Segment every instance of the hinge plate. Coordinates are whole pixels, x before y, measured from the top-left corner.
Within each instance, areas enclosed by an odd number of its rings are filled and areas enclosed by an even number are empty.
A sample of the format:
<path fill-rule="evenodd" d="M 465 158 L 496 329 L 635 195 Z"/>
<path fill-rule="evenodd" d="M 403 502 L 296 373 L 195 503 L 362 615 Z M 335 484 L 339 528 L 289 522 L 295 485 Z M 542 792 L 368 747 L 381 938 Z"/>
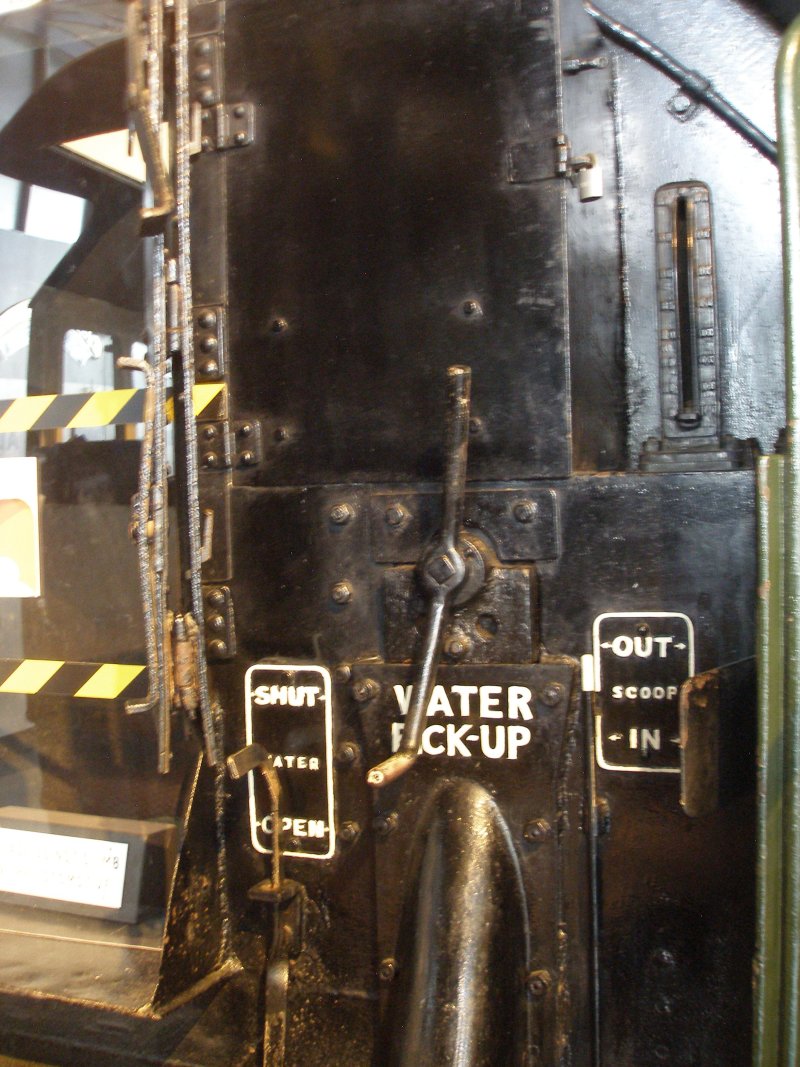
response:
<path fill-rule="evenodd" d="M 247 146 L 254 141 L 255 111 L 252 103 L 235 102 L 230 104 L 220 103 L 212 107 L 202 108 L 200 112 L 200 147 L 203 152 L 208 152 Z"/>

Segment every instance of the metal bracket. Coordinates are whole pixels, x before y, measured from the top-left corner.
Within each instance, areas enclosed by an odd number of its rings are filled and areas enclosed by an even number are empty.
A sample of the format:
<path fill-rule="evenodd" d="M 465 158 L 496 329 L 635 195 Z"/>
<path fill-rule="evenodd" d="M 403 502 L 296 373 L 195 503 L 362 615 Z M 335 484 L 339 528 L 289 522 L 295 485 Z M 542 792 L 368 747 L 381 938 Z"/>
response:
<path fill-rule="evenodd" d="M 562 72 L 565 74 L 574 74 L 593 69 L 606 69 L 609 65 L 609 60 L 607 55 L 599 55 L 592 57 L 567 57 L 562 60 Z"/>
<path fill-rule="evenodd" d="M 215 585 L 204 588 L 204 613 L 206 649 L 209 660 L 221 661 L 232 659 L 236 653 L 236 639 L 233 602 L 230 588 L 226 585 Z"/>
<path fill-rule="evenodd" d="M 567 136 L 560 132 L 556 138 L 556 171 L 559 176 L 566 178 L 577 188 L 581 202 L 590 202 L 603 197 L 603 173 L 597 156 L 593 153 L 588 153 L 578 156 L 571 156 L 571 145 Z"/>
<path fill-rule="evenodd" d="M 558 133 L 554 142 L 554 157 L 542 148 L 542 144 L 523 142 L 510 146 L 507 155 L 507 181 L 511 184 L 528 184 L 556 177 L 566 177 L 578 190 L 581 201 L 587 202 L 599 199 L 603 194 L 603 182 L 602 171 L 596 154 L 590 153 L 571 158 L 571 148 L 569 140 L 564 133 Z"/>
<path fill-rule="evenodd" d="M 696 818 L 708 815 L 754 787 L 756 737 L 746 726 L 747 718 L 737 713 L 743 707 L 754 707 L 756 700 L 756 674 L 755 661 L 751 658 L 702 673 L 687 680 L 681 688 L 679 700 L 681 776 L 680 804 L 687 815 Z"/>
<path fill-rule="evenodd" d="M 234 422 L 233 427 L 233 437 L 235 448 L 235 455 L 234 460 L 235 466 L 240 468 L 258 466 L 263 459 L 261 425 L 257 420 L 243 420 Z"/>
<path fill-rule="evenodd" d="M 243 147 L 252 143 L 254 139 L 255 115 L 253 103 L 236 102 L 231 104 L 220 103 L 212 107 L 199 109 L 199 130 L 195 130 L 199 137 L 199 149 L 204 152 Z"/>
<path fill-rule="evenodd" d="M 192 38 L 190 54 L 190 87 L 192 96 L 191 133 L 190 153 L 207 152 L 243 146 L 252 143 L 254 136 L 254 107 L 252 103 L 239 102 L 223 103 L 224 73 L 222 39 L 218 32 Z"/>
<path fill-rule="evenodd" d="M 560 550 L 560 522 L 557 498 L 554 489 L 468 490 L 465 497 L 464 522 L 466 529 L 487 535 L 500 561 L 505 563 L 538 562 L 559 558 Z M 424 544 L 435 530 L 438 519 L 438 497 L 435 493 L 387 492 L 382 490 L 371 494 L 369 504 L 370 531 L 373 561 L 378 563 L 415 564 Z"/>
<path fill-rule="evenodd" d="M 225 339 L 225 313 L 222 305 L 203 305 L 193 307 L 194 340 L 196 372 L 198 381 L 214 381 L 224 379 L 226 350 Z"/>
<path fill-rule="evenodd" d="M 224 421 L 209 421 L 207 422 L 198 422 L 198 443 L 199 461 L 202 468 L 208 471 L 223 471 L 231 468 L 233 451 L 232 442 L 232 437 L 228 423 Z"/>
<path fill-rule="evenodd" d="M 222 79 L 222 44 L 219 34 L 209 34 L 205 36 L 194 38 L 191 43 L 190 62 L 190 88 L 192 99 L 204 108 L 208 108 L 220 102 Z"/>

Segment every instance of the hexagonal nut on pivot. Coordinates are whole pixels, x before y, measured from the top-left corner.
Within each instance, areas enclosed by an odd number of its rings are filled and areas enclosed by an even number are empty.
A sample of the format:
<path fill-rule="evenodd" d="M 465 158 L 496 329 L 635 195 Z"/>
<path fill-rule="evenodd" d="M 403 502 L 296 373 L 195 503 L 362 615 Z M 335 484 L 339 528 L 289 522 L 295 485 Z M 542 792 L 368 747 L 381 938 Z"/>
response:
<path fill-rule="evenodd" d="M 446 555 L 442 554 L 433 558 L 428 564 L 426 569 L 429 576 L 440 585 L 444 584 L 455 575 L 456 569 L 451 559 Z"/>

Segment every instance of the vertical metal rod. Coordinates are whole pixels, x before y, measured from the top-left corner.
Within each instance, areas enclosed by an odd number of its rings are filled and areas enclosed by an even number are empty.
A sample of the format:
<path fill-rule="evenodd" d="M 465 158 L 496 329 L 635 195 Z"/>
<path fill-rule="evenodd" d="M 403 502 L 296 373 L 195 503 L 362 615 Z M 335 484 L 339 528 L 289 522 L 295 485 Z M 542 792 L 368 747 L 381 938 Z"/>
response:
<path fill-rule="evenodd" d="M 800 18 L 786 32 L 777 64 L 776 79 L 784 252 L 787 430 L 785 524 L 784 630 L 785 646 L 785 693 L 784 726 L 785 748 L 784 779 L 782 940 L 781 1022 L 779 1063 L 784 1067 L 795 1067 L 798 1062 L 798 1005 L 800 1001 L 800 441 L 800 364 L 796 356 L 800 345 L 800 296 L 795 290 L 800 281 Z"/>
<path fill-rule="evenodd" d="M 160 773 L 169 773 L 172 755 L 171 736 L 172 695 L 169 690 L 166 643 L 168 639 L 166 629 L 168 575 L 167 570 L 167 474 L 166 441 L 166 364 L 168 357 L 166 321 L 166 295 L 164 277 L 164 237 L 159 235 L 154 242 L 153 312 L 154 322 L 153 355 L 153 481 L 151 502 L 153 525 L 152 559 L 155 583 L 155 633 L 157 648 L 159 686 L 158 699 L 158 760 Z M 150 124 L 155 130 L 159 130 L 163 108 L 163 87 L 161 79 L 161 67 L 163 51 L 163 11 L 161 2 L 151 0 L 147 64 L 147 74 Z"/>
<path fill-rule="evenodd" d="M 591 910 L 590 925 L 591 986 L 591 1027 L 592 1067 L 600 1067 L 601 1061 L 600 961 L 600 874 L 598 848 L 599 824 L 595 746 L 595 725 L 591 694 L 582 693 L 581 697 L 583 706 L 586 742 L 586 754 L 588 774 L 587 788 L 590 813 L 588 862 L 589 868 L 590 906 Z"/>
<path fill-rule="evenodd" d="M 456 547 L 462 524 L 466 478 L 469 428 L 471 371 L 469 367 L 456 365 L 447 368 L 447 407 L 442 534 L 449 547 Z"/>
<path fill-rule="evenodd" d="M 171 698 L 166 655 L 167 525 L 166 414 L 166 361 L 168 357 L 166 333 L 163 235 L 157 235 L 149 248 L 151 272 L 150 305 L 152 328 L 149 347 L 150 363 L 125 356 L 118 359 L 118 365 L 143 372 L 146 378 L 146 400 L 137 497 L 133 510 L 145 628 L 148 671 L 148 692 L 144 701 L 127 703 L 126 709 L 130 714 L 155 709 L 158 741 L 158 768 L 161 773 L 169 772 L 171 759 Z M 133 1 L 128 7 L 128 74 L 130 106 L 139 111 L 146 99 L 148 123 L 158 129 L 163 106 L 161 59 L 163 52 L 163 15 L 160 1 L 151 0 L 147 15 L 147 46 L 143 56 L 141 44 L 143 29 L 141 4 Z M 148 167 L 148 175 L 152 182 L 152 167 Z"/>
<path fill-rule="evenodd" d="M 204 637 L 204 622 L 201 565 L 202 544 L 198 482 L 197 432 L 193 400 L 193 388 L 195 383 L 190 228 L 190 169 L 192 144 L 190 112 L 188 0 L 175 0 L 175 73 L 176 121 L 175 172 L 177 244 L 177 279 L 181 292 L 182 301 L 180 326 L 182 375 L 179 401 L 176 405 L 176 419 L 181 416 L 185 494 L 180 506 L 184 509 L 189 553 L 185 563 L 194 619 L 198 629 L 198 676 L 201 719 L 208 762 L 213 766 L 220 762 L 219 742 L 211 704 Z"/>
<path fill-rule="evenodd" d="M 464 579 L 465 565 L 457 546 L 463 518 L 468 446 L 470 403 L 471 371 L 469 367 L 457 365 L 448 367 L 442 514 L 441 530 L 426 552 L 421 565 L 422 577 L 427 589 L 429 599 L 428 616 L 411 700 L 404 727 L 403 737 L 398 751 L 368 772 L 367 783 L 378 788 L 388 784 L 405 773 L 418 757 L 427 706 L 435 683 L 446 614 L 454 593 Z M 431 565 L 436 563 L 449 564 L 451 571 L 448 577 L 432 577 Z"/>

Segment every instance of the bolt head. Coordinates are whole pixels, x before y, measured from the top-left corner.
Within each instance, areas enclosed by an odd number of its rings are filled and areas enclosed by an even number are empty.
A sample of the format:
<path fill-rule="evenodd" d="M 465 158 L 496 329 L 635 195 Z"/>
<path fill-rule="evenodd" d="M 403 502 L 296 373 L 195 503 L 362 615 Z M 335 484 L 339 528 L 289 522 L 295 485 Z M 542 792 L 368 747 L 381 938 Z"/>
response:
<path fill-rule="evenodd" d="M 464 635 L 453 635 L 446 640 L 444 647 L 444 651 L 447 656 L 452 659 L 461 659 L 466 655 L 470 647 L 470 640 Z"/>
<path fill-rule="evenodd" d="M 356 680 L 352 688 L 352 693 L 356 701 L 360 703 L 365 703 L 377 696 L 380 691 L 380 687 L 375 680 L 368 678 Z"/>
<path fill-rule="evenodd" d="M 225 642 L 220 639 L 214 639 L 209 644 L 208 648 L 209 654 L 215 657 L 222 657 L 228 654 L 228 648 Z"/>
<path fill-rule="evenodd" d="M 272 321 L 270 329 L 274 333 L 278 334 L 283 332 L 288 328 L 288 324 L 284 318 L 277 318 Z"/>
<path fill-rule="evenodd" d="M 343 664 L 336 667 L 334 671 L 334 678 L 337 683 L 342 684 L 349 682 L 352 676 L 352 670 L 350 666 L 346 664 Z"/>
<path fill-rule="evenodd" d="M 205 106 L 210 106 L 214 101 L 215 96 L 213 90 L 207 87 L 203 89 L 198 95 L 200 103 Z M 208 144 L 209 149 L 211 146 L 211 142 L 209 139 Z"/>
<path fill-rule="evenodd" d="M 354 514 L 353 508 L 347 503 L 339 503 L 332 508 L 330 514 L 330 519 L 333 524 L 338 525 L 346 525 L 353 518 Z"/>
<path fill-rule="evenodd" d="M 219 365 L 217 361 L 213 359 L 205 360 L 200 369 L 202 374 L 206 376 L 211 376 L 219 373 Z"/>
<path fill-rule="evenodd" d="M 342 741 L 337 748 L 336 757 L 337 761 L 342 764 L 351 764 L 355 762 L 359 754 L 359 749 L 355 742 L 349 741 Z"/>
<path fill-rule="evenodd" d="M 221 632 L 226 629 L 226 622 L 224 616 L 220 614 L 215 614 L 208 619 L 208 628 L 214 631 Z"/>
<path fill-rule="evenodd" d="M 347 821 L 342 824 L 339 829 L 338 835 L 341 841 L 345 843 L 352 843 L 358 836 L 360 829 L 357 822 Z"/>
<path fill-rule="evenodd" d="M 211 451 L 205 454 L 203 461 L 206 468 L 215 469 L 220 466 L 220 458 L 216 452 Z"/>
<path fill-rule="evenodd" d="M 549 683 L 542 691 L 540 697 L 542 703 L 549 707 L 553 707 L 558 704 L 562 696 L 562 686 L 557 683 Z"/>
<path fill-rule="evenodd" d="M 208 593 L 206 598 L 209 605 L 213 607 L 220 608 L 225 604 L 225 593 L 220 589 L 213 589 Z"/>
<path fill-rule="evenodd" d="M 247 437 L 252 436 L 254 431 L 254 427 L 252 423 L 246 422 L 237 428 L 237 434 L 242 437 Z"/>
<path fill-rule="evenodd" d="M 551 982 L 551 978 L 549 972 L 542 970 L 532 971 L 527 977 L 526 982 L 527 988 L 531 995 L 537 998 L 541 998 L 548 992 Z"/>
<path fill-rule="evenodd" d="M 387 814 L 382 814 L 375 817 L 372 824 L 374 832 L 381 837 L 385 837 L 391 834 L 397 828 L 398 822 L 398 816 L 396 812 L 391 812 Z"/>
<path fill-rule="evenodd" d="M 475 299 L 471 299 L 464 302 L 462 306 L 463 314 L 467 317 L 473 317 L 481 313 L 481 309 L 480 304 Z"/>
<path fill-rule="evenodd" d="M 234 142 L 238 145 L 244 145 L 247 141 L 247 134 L 243 131 L 238 131 L 234 137 Z"/>
<path fill-rule="evenodd" d="M 204 329 L 211 329 L 215 327 L 217 322 L 216 314 L 213 312 L 208 310 L 201 313 L 198 320 L 200 326 Z"/>
<path fill-rule="evenodd" d="M 216 438 L 217 434 L 217 427 L 213 425 L 205 425 L 202 431 L 202 435 L 205 440 L 212 440 Z"/>
<path fill-rule="evenodd" d="M 400 503 L 395 503 L 386 508 L 384 517 L 386 524 L 391 527 L 396 528 L 402 525 L 408 517 L 408 513 L 404 507 Z"/>
<path fill-rule="evenodd" d="M 386 958 L 380 962 L 378 970 L 378 975 L 381 982 L 388 983 L 394 979 L 397 973 L 397 963 L 395 959 L 391 958 Z"/>
<path fill-rule="evenodd" d="M 352 598 L 352 586 L 346 581 L 336 582 L 332 587 L 330 595 L 334 603 L 341 606 L 349 603 Z"/>
<path fill-rule="evenodd" d="M 242 466 L 250 466 L 256 464 L 256 456 L 251 450 L 244 450 L 239 455 L 239 460 Z"/>
<path fill-rule="evenodd" d="M 207 336 L 202 338 L 200 345 L 201 351 L 208 353 L 215 351 L 219 345 L 216 337 L 212 335 Z"/>
<path fill-rule="evenodd" d="M 212 68 L 207 62 L 196 67 L 194 71 L 194 76 L 197 81 L 209 81 L 212 75 Z"/>
<path fill-rule="evenodd" d="M 233 113 L 235 117 L 240 118 L 244 116 L 245 112 L 245 108 L 243 104 L 238 104 L 233 108 Z"/>
<path fill-rule="evenodd" d="M 277 427 L 274 431 L 273 435 L 274 439 L 279 442 L 286 440 L 288 436 L 288 430 L 284 427 Z"/>
<path fill-rule="evenodd" d="M 550 823 L 545 819 L 541 818 L 527 822 L 523 830 L 523 836 L 527 842 L 534 844 L 538 844 L 545 840 L 551 833 L 551 828 Z"/>
<path fill-rule="evenodd" d="M 677 114 L 684 114 L 690 110 L 693 106 L 691 98 L 681 93 L 677 93 L 672 99 L 670 103 L 670 109 Z"/>
<path fill-rule="evenodd" d="M 520 500 L 514 506 L 513 511 L 514 517 L 518 522 L 526 524 L 532 522 L 536 513 L 536 504 L 530 500 Z"/>

